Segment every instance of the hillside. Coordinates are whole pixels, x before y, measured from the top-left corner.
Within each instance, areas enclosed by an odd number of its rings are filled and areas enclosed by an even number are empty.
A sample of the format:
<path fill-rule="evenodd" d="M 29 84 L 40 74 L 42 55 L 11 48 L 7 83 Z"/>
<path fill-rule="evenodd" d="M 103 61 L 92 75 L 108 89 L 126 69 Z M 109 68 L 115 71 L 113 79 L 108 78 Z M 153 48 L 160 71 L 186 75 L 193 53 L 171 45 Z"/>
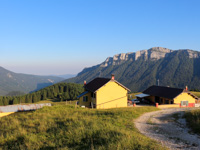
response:
<path fill-rule="evenodd" d="M 32 91 L 38 90 L 45 87 L 53 84 L 63 80 L 63 78 L 51 76 L 41 76 L 31 75 L 16 73 L 10 71 L 5 69 L 2 67 L 0 67 L 0 95 L 6 95 L 10 92 L 15 91 L 26 93 L 28 93 Z"/>
<path fill-rule="evenodd" d="M 139 51 L 134 53 L 134 52 L 123 54 L 118 54 L 113 57 L 109 57 L 102 63 L 98 65 L 91 67 L 83 69 L 75 78 L 68 79 L 63 82 L 70 82 L 81 83 L 85 80 L 88 82 L 94 78 L 99 76 L 102 77 L 106 77 L 110 78 L 110 74 L 115 74 L 116 79 L 134 92 L 141 91 L 152 85 L 156 85 L 159 78 L 159 85 L 183 88 L 187 85 L 191 89 L 200 89 L 200 66 L 199 68 L 200 60 L 200 52 L 195 51 L 186 49 L 180 50 L 172 50 L 165 48 L 159 47 L 156 47 L 146 50 Z"/>

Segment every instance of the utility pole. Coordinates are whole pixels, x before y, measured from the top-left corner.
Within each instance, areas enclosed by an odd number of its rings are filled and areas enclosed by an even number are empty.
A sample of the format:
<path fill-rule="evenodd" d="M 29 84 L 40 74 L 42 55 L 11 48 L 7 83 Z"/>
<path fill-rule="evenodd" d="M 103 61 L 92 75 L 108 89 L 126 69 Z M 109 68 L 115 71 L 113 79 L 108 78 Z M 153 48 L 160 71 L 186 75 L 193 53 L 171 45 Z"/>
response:
<path fill-rule="evenodd" d="M 159 78 L 157 81 L 159 87 Z"/>

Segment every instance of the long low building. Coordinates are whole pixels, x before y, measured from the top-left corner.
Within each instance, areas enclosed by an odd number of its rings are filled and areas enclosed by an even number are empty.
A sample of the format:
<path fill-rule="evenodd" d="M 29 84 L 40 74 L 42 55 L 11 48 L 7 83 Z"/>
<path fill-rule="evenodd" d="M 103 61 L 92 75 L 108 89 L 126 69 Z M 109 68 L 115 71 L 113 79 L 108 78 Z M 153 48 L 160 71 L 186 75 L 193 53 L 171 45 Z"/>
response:
<path fill-rule="evenodd" d="M 182 107 L 194 107 L 195 105 L 196 100 L 198 100 L 198 97 L 193 94 L 186 89 L 188 88 L 184 89 L 175 88 L 160 86 L 154 86 L 156 85 L 149 87 L 149 88 L 142 92 L 143 93 L 135 96 L 139 99 L 145 100 L 151 103 L 158 103 L 159 105 L 166 104 L 179 104 L 181 108 Z"/>
<path fill-rule="evenodd" d="M 28 111 L 36 110 L 41 108 L 45 106 L 51 106 L 51 103 L 43 103 L 41 104 L 33 104 L 19 105 L 14 105 L 0 106 L 0 113 L 13 112 Z"/>

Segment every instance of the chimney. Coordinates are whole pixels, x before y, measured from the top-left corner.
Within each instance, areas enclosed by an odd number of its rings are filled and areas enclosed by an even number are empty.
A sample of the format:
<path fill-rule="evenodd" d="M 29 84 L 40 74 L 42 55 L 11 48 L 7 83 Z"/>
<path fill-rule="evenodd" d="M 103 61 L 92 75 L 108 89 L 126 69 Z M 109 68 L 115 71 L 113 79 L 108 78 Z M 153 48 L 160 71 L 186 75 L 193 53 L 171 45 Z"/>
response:
<path fill-rule="evenodd" d="M 186 85 L 185 90 L 188 91 L 188 87 Z"/>
<path fill-rule="evenodd" d="M 86 79 L 84 82 L 84 87 L 86 84 Z"/>
<path fill-rule="evenodd" d="M 111 76 L 111 80 L 115 80 L 115 75 L 113 73 Z"/>

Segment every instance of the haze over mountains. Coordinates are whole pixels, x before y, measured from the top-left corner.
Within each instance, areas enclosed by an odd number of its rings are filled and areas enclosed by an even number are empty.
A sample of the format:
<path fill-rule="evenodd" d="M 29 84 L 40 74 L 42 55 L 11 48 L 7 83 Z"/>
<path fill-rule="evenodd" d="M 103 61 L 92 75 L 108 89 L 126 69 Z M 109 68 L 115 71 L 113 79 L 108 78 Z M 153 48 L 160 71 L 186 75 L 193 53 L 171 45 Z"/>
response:
<path fill-rule="evenodd" d="M 145 90 L 148 87 L 152 85 L 157 85 L 159 81 L 159 85 L 164 86 L 183 88 L 187 85 L 191 89 L 200 89 L 200 52 L 192 50 L 187 49 L 175 50 L 159 47 L 154 47 L 147 50 L 143 50 L 135 52 L 118 54 L 112 57 L 108 57 L 105 61 L 98 65 L 91 67 L 83 69 L 76 77 L 65 80 L 64 82 L 68 82 L 83 83 L 85 79 L 88 82 L 97 77 L 105 77 L 110 78 L 111 74 L 115 74 L 115 78 L 120 82 L 129 88 L 134 92 L 141 91 Z"/>
<path fill-rule="evenodd" d="M 17 93 L 21 92 L 24 93 L 29 93 L 29 92 L 38 90 L 45 87 L 56 83 L 60 81 L 64 80 L 64 78 L 52 76 L 41 76 L 31 75 L 16 73 L 10 71 L 5 69 L 2 67 L 0 67 L 0 95 L 6 95 L 9 93 L 13 93 L 13 91 L 18 91 Z"/>
<path fill-rule="evenodd" d="M 71 78 L 76 76 L 76 74 L 65 74 L 61 75 L 50 75 L 53 76 L 60 77 L 66 79 Z"/>

